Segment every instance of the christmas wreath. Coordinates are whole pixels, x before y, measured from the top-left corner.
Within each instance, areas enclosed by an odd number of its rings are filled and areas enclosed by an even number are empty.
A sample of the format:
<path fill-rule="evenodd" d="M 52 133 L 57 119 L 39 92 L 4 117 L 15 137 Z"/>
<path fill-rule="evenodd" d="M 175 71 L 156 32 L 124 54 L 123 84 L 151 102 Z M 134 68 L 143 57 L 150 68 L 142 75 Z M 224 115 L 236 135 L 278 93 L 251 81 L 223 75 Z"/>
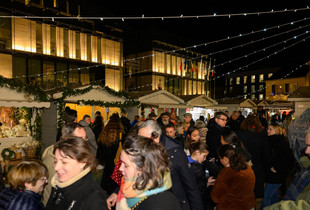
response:
<path fill-rule="evenodd" d="M 11 151 L 9 148 L 6 148 L 2 150 L 1 155 L 4 160 L 9 159 L 14 157 L 15 152 Z"/>

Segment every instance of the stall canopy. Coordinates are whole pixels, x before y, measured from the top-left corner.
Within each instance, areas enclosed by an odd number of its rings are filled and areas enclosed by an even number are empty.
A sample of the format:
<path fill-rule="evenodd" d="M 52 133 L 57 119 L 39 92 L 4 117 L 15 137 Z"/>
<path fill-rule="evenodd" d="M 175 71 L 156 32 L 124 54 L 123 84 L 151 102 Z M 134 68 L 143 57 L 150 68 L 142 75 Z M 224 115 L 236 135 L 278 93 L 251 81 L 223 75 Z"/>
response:
<path fill-rule="evenodd" d="M 240 103 L 240 108 L 256 108 L 256 103 L 254 102 L 250 99 L 248 99 L 244 100 L 244 101 Z"/>
<path fill-rule="evenodd" d="M 205 95 L 183 95 L 179 97 L 181 98 L 187 103 L 188 107 L 202 107 L 208 109 L 225 109 L 228 107 L 222 106 L 223 107 L 218 106 L 218 102 L 211 98 Z"/>
<path fill-rule="evenodd" d="M 157 106 L 160 108 L 188 108 L 188 104 L 185 104 L 184 100 L 165 90 L 157 90 L 153 91 L 136 91 L 128 93 L 131 97 L 138 101 L 142 104 L 153 106 Z"/>
<path fill-rule="evenodd" d="M 13 107 L 11 106 L 18 107 L 28 107 L 45 108 L 49 108 L 50 106 L 50 102 L 41 102 L 34 100 L 34 99 L 31 95 L 27 96 L 25 96 L 25 94 L 21 92 L 18 92 L 12 89 L 5 87 L 0 87 L 0 106 L 9 107 Z"/>
<path fill-rule="evenodd" d="M 122 103 L 126 101 L 127 100 L 123 97 L 119 97 L 110 93 L 99 86 L 93 86 L 93 88 L 86 92 L 87 93 L 77 95 L 69 96 L 64 99 L 65 102 L 72 103 L 77 103 L 82 100 L 87 101 L 95 101 L 114 102 L 120 102 Z M 63 97 L 63 92 L 60 92 L 53 94 L 53 99 L 57 99 Z M 82 90 L 87 88 L 90 86 L 86 86 L 77 88 L 76 89 Z"/>
<path fill-rule="evenodd" d="M 259 106 L 264 107 L 264 108 L 268 106 L 269 104 L 267 101 L 263 100 L 259 102 L 258 101 L 257 106 Z"/>

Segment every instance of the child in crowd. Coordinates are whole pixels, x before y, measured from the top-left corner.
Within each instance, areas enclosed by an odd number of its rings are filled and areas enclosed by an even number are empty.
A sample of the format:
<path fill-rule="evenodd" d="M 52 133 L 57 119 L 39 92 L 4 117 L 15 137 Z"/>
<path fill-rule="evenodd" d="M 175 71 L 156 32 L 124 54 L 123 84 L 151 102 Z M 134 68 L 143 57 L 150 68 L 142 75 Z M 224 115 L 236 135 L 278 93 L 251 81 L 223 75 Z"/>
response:
<path fill-rule="evenodd" d="M 189 148 L 190 155 L 188 157 L 189 162 L 193 171 L 195 175 L 195 179 L 198 187 L 199 187 L 199 191 L 203 201 L 205 209 L 207 209 L 207 205 L 212 203 L 211 199 L 210 198 L 210 193 L 211 189 L 207 190 L 209 189 L 206 188 L 214 184 L 215 179 L 211 176 L 210 178 L 209 175 L 209 170 L 202 165 L 202 163 L 206 161 L 206 157 L 208 156 L 209 152 L 206 143 L 202 142 L 192 142 Z"/>

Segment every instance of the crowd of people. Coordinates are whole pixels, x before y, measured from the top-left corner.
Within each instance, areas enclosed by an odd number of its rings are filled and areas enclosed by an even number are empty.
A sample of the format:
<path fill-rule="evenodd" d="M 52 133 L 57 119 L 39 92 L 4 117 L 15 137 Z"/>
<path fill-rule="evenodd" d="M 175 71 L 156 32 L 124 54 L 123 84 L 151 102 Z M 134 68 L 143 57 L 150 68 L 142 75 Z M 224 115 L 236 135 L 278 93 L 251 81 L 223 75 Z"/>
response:
<path fill-rule="evenodd" d="M 118 210 L 133 209 L 193 210 L 234 209 L 238 210 L 277 209 L 287 205 L 291 209 L 310 206 L 305 198 L 310 189 L 310 166 L 292 171 L 297 162 L 286 136 L 289 131 L 288 122 L 275 117 L 267 120 L 263 113 L 243 116 L 240 111 L 233 111 L 230 116 L 225 112 L 216 112 L 213 118 L 206 120 L 202 115 L 195 122 L 190 113 L 185 113 L 183 121 L 174 111 L 162 113 L 159 117 L 152 111 L 146 119 L 141 120 L 140 116 L 135 116 L 131 122 L 126 112 L 112 114 L 106 125 L 100 112 L 96 112 L 93 122 L 89 115 L 85 115 L 81 121 L 77 122 L 77 112 L 67 107 L 65 111 L 64 124 L 57 136 L 56 143 L 46 148 L 41 157 L 41 161 L 23 161 L 9 171 L 7 178 L 10 187 L 3 189 L 0 193 L 0 209 L 34 209 L 88 209 L 114 209 Z M 305 134 L 306 147 L 303 155 L 309 159 L 310 151 L 310 127 Z M 96 170 L 102 171 L 100 184 L 93 176 Z"/>

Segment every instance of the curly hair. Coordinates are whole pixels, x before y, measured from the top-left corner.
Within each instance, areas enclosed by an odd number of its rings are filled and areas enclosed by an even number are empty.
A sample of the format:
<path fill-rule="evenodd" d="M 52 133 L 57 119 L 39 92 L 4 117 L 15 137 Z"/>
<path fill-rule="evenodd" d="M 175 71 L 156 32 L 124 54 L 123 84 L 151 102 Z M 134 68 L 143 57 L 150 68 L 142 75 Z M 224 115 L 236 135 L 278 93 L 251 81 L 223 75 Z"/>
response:
<path fill-rule="evenodd" d="M 110 146 L 119 142 L 121 134 L 122 133 L 124 133 L 124 129 L 119 117 L 113 114 L 106 126 L 103 129 L 98 138 L 98 142 L 101 142 L 103 145 Z"/>
<path fill-rule="evenodd" d="M 241 130 L 246 131 L 254 132 L 258 133 L 262 133 L 263 131 L 262 125 L 258 117 L 253 115 L 250 115 L 247 117 L 241 122 L 240 127 Z"/>
<path fill-rule="evenodd" d="M 129 156 L 131 160 L 135 165 L 137 169 L 142 171 L 141 175 L 139 175 L 134 186 L 137 190 L 145 190 L 149 183 L 150 185 L 149 190 L 154 189 L 161 186 L 163 183 L 162 181 L 165 173 L 169 170 L 170 164 L 167 153 L 165 149 L 162 145 L 155 142 L 150 138 L 148 138 L 136 135 L 129 135 L 124 143 L 123 147 L 123 151 Z"/>
<path fill-rule="evenodd" d="M 230 166 L 233 170 L 238 171 L 247 169 L 248 165 L 246 161 L 244 156 L 237 152 L 235 148 L 233 148 L 233 146 L 226 144 L 228 145 L 223 145 L 218 148 L 218 156 L 221 158 L 226 157 L 230 160 L 229 161 Z"/>

